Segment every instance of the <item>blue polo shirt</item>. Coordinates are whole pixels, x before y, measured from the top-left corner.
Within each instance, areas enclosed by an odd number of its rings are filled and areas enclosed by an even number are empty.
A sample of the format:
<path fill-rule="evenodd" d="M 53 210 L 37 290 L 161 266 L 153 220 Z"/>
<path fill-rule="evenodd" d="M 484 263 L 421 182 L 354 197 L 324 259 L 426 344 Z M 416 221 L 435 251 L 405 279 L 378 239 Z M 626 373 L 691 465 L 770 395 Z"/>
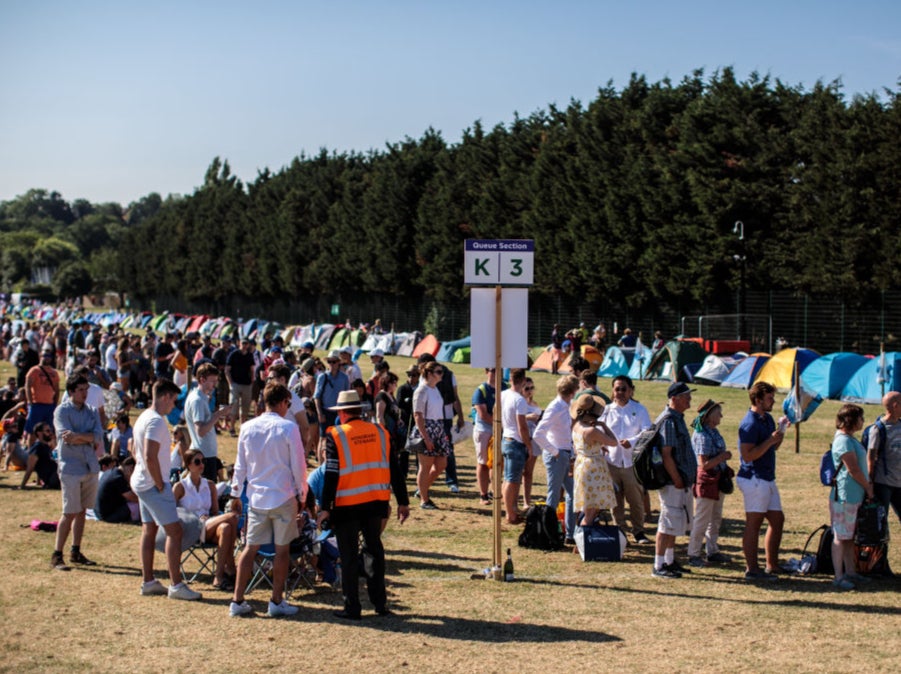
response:
<path fill-rule="evenodd" d="M 749 409 L 739 426 L 739 445 L 746 444 L 759 445 L 771 436 L 776 431 L 776 425 L 771 415 L 767 413 L 759 414 Z M 749 463 L 742 460 L 738 474 L 739 478 L 757 478 L 767 481 L 775 481 L 776 447 L 771 447 L 758 459 Z"/>

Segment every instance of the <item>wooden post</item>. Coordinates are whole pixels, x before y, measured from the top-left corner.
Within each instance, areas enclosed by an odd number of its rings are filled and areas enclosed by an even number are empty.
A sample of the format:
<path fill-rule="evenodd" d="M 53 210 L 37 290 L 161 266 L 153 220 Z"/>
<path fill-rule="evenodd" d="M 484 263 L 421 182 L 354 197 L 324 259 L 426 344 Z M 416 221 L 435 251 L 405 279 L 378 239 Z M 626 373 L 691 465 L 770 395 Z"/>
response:
<path fill-rule="evenodd" d="M 493 450 L 492 483 L 493 497 L 492 501 L 493 541 L 492 567 L 494 575 L 494 580 L 503 580 L 501 567 L 502 563 L 502 543 L 501 520 L 503 460 L 502 448 L 503 436 L 501 397 L 503 382 L 502 359 L 502 286 L 496 285 L 495 292 L 495 400 L 493 414 Z"/>
<path fill-rule="evenodd" d="M 803 416 L 800 394 L 800 384 L 799 371 L 797 359 L 794 364 L 794 391 L 796 403 L 799 411 L 801 411 L 801 416 Z M 800 438 L 801 422 L 800 415 L 798 421 L 795 425 L 795 453 L 800 454 Z"/>

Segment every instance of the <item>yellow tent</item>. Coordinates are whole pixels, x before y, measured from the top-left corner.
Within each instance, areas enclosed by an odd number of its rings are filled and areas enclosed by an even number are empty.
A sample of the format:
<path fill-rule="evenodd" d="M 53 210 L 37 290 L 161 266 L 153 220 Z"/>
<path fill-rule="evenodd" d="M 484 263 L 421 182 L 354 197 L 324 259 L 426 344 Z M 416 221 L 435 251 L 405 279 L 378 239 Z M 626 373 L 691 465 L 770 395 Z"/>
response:
<path fill-rule="evenodd" d="M 785 348 L 771 358 L 767 362 L 760 370 L 754 382 L 763 381 L 773 384 L 778 389 L 790 389 L 793 385 L 793 374 L 796 361 L 799 374 L 812 362 L 821 356 L 815 351 L 803 348 Z"/>

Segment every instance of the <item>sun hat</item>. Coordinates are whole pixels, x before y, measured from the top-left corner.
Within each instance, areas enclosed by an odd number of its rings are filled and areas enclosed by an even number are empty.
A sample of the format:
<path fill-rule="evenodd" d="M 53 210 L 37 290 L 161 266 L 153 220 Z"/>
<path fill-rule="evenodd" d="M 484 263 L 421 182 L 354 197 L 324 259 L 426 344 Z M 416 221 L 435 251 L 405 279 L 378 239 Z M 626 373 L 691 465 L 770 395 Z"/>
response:
<path fill-rule="evenodd" d="M 570 406 L 570 417 L 575 420 L 587 415 L 598 417 L 602 414 L 605 406 L 604 400 L 598 396 L 592 395 L 583 395 L 573 401 Z"/>
<path fill-rule="evenodd" d="M 686 383 L 682 382 L 675 382 L 668 387 L 667 398 L 671 398 L 689 393 L 695 392 L 698 389 L 690 389 Z"/>
<path fill-rule="evenodd" d="M 353 390 L 339 392 L 337 403 L 336 405 L 328 408 L 327 409 L 331 411 L 335 411 L 353 409 L 358 409 L 363 406 L 358 393 Z"/>

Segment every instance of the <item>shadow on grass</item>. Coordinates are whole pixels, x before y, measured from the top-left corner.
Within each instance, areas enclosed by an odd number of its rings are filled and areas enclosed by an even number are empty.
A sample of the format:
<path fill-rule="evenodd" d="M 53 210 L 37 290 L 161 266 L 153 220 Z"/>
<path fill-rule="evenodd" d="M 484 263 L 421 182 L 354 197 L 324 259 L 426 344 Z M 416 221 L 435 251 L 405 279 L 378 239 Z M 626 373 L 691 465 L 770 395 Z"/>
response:
<path fill-rule="evenodd" d="M 734 598 L 720 596 L 698 595 L 675 592 L 616 587 L 597 588 L 621 593 L 665 597 L 675 597 L 725 603 L 748 604 L 756 604 L 774 607 L 835 610 L 844 613 L 854 613 L 871 614 L 875 611 L 892 615 L 901 615 L 901 606 L 888 607 L 880 606 L 876 609 L 868 603 L 855 604 L 835 603 L 823 600 L 811 599 L 790 599 L 780 600 L 775 594 L 785 591 L 795 592 L 804 591 L 819 595 L 833 594 L 837 596 L 847 596 L 846 593 L 834 594 L 830 583 L 824 580 L 822 584 L 796 580 L 781 580 L 773 583 L 754 585 L 759 589 L 768 591 L 766 597 L 760 599 Z M 897 591 L 896 584 L 885 581 L 874 586 L 869 586 L 855 595 L 860 597 L 870 591 Z M 707 576 L 703 580 L 747 585 L 743 580 Z"/>

